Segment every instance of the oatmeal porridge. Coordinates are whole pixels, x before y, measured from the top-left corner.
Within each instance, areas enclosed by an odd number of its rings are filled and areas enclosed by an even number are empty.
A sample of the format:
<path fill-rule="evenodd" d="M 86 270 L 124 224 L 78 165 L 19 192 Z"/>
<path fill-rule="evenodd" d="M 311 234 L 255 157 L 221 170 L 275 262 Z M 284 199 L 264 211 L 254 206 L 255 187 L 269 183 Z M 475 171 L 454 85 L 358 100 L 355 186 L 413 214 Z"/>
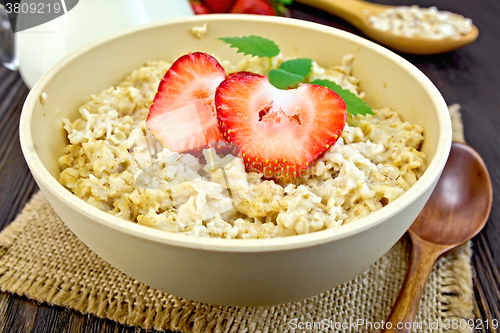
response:
<path fill-rule="evenodd" d="M 89 101 L 79 108 L 81 117 L 73 121 L 63 120 L 69 143 L 64 154 L 59 160 L 61 171 L 60 182 L 75 195 L 92 205 L 112 215 L 146 226 L 170 232 L 205 237 L 254 239 L 279 237 L 303 234 L 334 228 L 354 221 L 390 204 L 413 185 L 425 171 L 426 157 L 419 149 L 423 139 L 423 130 L 420 126 L 404 122 L 395 110 L 387 108 L 376 110 L 374 115 L 349 116 L 339 140 L 311 164 L 306 171 L 291 184 L 282 184 L 266 179 L 259 173 L 246 171 L 242 158 L 230 154 L 222 155 L 212 148 L 203 150 L 203 155 L 177 153 L 164 147 L 148 130 L 145 121 L 161 80 L 170 66 L 166 61 L 148 63 L 134 71 L 120 84 L 90 97 Z M 362 98 L 365 94 L 359 90 L 358 81 L 351 73 L 354 56 L 347 55 L 339 65 L 324 69 L 314 62 L 312 71 L 306 80 L 329 79 Z M 270 63 L 267 59 L 251 58 L 234 65 L 220 60 L 227 73 L 245 71 L 264 74 L 269 71 Z M 272 59 L 276 65 L 284 60 L 281 55 Z"/>

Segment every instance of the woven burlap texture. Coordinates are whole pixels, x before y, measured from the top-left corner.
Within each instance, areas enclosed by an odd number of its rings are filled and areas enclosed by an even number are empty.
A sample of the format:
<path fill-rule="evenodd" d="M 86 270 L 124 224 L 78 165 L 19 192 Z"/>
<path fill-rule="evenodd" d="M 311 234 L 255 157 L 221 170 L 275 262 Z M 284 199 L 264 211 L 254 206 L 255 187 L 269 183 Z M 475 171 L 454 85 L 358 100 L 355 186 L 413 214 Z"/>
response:
<path fill-rule="evenodd" d="M 61 221 L 41 193 L 37 193 L 14 222 L 0 234 L 0 289 L 4 291 L 26 296 L 34 300 L 62 306 L 131 325 L 147 328 L 179 330 L 183 332 L 293 332 L 298 331 L 379 332 L 377 325 L 386 319 L 399 291 L 407 269 L 409 247 L 404 237 L 387 253 L 364 273 L 336 288 L 306 300 L 274 306 L 258 307 L 224 307 L 194 302 L 163 293 L 147 286 L 122 273 L 105 262 L 83 244 Z M 470 244 L 466 244 L 439 259 L 431 275 L 421 300 L 415 322 L 423 326 L 414 332 L 471 332 L 470 329 L 446 329 L 447 320 L 473 318 L 472 287 L 472 276 L 470 262 Z M 463 138 L 458 107 L 454 106 L 450 108 L 454 124 L 455 139 Z M 341 329 L 332 329 L 343 323 L 358 322 L 364 320 L 363 326 L 348 325 Z M 301 330 L 295 328 L 300 324 L 317 328 Z"/>

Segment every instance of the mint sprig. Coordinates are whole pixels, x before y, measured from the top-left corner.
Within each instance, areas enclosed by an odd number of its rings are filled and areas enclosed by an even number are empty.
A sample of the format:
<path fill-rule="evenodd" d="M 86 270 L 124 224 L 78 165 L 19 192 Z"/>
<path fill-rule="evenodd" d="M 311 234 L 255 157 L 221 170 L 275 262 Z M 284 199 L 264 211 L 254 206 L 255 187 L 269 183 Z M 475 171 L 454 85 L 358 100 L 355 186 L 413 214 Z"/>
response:
<path fill-rule="evenodd" d="M 281 64 L 278 69 L 271 69 L 268 73 L 269 82 L 277 88 L 284 89 L 297 88 L 300 83 L 304 82 L 312 70 L 312 59 L 306 58 L 299 58 L 286 61 Z M 230 45 L 231 48 L 237 48 L 239 53 L 264 58 L 271 58 L 280 54 L 280 50 L 279 46 L 269 39 L 258 36 L 250 35 L 252 36 L 217 38 Z M 359 114 L 364 116 L 368 114 L 374 114 L 371 108 L 361 99 L 353 93 L 330 80 L 317 79 L 310 83 L 329 88 L 339 95 L 344 101 L 348 112 L 355 116 Z"/>
<path fill-rule="evenodd" d="M 256 56 L 261 58 L 266 57 L 270 58 L 279 55 L 280 51 L 279 47 L 272 41 L 266 38 L 258 36 L 250 35 L 252 36 L 234 37 L 229 37 L 217 38 L 230 45 L 231 48 L 238 48 L 238 53 L 242 53 L 245 55 L 249 55 Z"/>
<path fill-rule="evenodd" d="M 312 67 L 312 59 L 306 58 L 298 58 L 283 62 L 278 69 L 272 69 L 268 74 L 269 80 L 271 84 L 280 89 L 296 88 L 299 83 L 303 82 L 306 77 L 310 74 Z"/>
<path fill-rule="evenodd" d="M 355 116 L 359 114 L 364 116 L 368 114 L 374 115 L 374 113 L 370 107 L 361 99 L 353 93 L 347 89 L 343 89 L 340 85 L 332 81 L 324 79 L 316 79 L 310 83 L 326 87 L 332 90 L 340 96 L 344 101 L 346 105 L 347 111 Z"/>
<path fill-rule="evenodd" d="M 304 77 L 300 75 L 289 72 L 282 69 L 271 69 L 268 74 L 269 82 L 277 88 L 284 90 L 290 88 L 295 88 L 303 81 Z"/>
<path fill-rule="evenodd" d="M 312 59 L 308 58 L 296 58 L 298 59 L 294 59 L 286 61 L 281 64 L 279 68 L 285 71 L 302 76 L 303 78 L 307 77 L 310 73 L 312 68 L 312 63 L 313 63 Z"/>
<path fill-rule="evenodd" d="M 289 10 L 284 6 L 292 4 L 293 0 L 270 0 L 269 2 L 277 14 L 283 16 L 289 16 Z"/>

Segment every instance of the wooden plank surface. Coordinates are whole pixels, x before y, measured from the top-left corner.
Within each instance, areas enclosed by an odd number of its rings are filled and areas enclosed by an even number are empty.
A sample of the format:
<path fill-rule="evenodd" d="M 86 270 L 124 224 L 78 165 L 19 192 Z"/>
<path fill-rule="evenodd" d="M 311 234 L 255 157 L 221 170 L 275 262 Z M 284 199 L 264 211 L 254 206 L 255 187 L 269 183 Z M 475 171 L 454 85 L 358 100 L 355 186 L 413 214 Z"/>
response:
<path fill-rule="evenodd" d="M 476 314 L 483 327 L 477 332 L 499 332 L 491 327 L 491 321 L 500 319 L 500 195 L 500 107 L 500 74 L 498 61 L 500 57 L 500 0 L 464 0 L 460 1 L 438 0 L 431 1 L 387 0 L 376 0 L 372 2 L 395 5 L 408 5 L 417 4 L 422 7 L 436 6 L 441 10 L 456 12 L 471 18 L 480 31 L 479 39 L 473 44 L 454 52 L 432 56 L 401 55 L 414 64 L 427 75 L 440 90 L 448 104 L 461 103 L 467 142 L 480 153 L 489 169 L 494 187 L 494 198 L 492 211 L 488 224 L 481 234 L 474 239 L 472 262 L 475 272 L 474 286 L 476 305 Z M 37 188 L 22 155 L 18 138 L 18 125 L 21 108 L 28 91 L 18 74 L 0 66 L 0 229 L 12 221 Z M 90 315 L 86 315 L 60 307 L 36 303 L 24 297 L 0 292 L 0 332 L 147 332 L 141 329 L 122 325 Z M 337 17 L 304 5 L 292 4 L 291 9 L 292 17 L 312 21 L 342 29 L 361 35 L 355 28 Z M 487 319 L 490 323 L 490 329 L 483 324 Z"/>

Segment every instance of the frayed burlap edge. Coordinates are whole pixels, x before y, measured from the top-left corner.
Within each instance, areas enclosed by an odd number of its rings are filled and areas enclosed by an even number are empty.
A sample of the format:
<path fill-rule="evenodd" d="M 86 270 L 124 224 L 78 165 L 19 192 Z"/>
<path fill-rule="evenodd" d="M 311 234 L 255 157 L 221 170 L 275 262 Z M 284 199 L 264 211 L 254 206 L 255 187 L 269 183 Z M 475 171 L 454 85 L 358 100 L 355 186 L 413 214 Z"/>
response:
<path fill-rule="evenodd" d="M 357 309 L 364 301 L 363 295 L 355 295 L 359 285 L 367 284 L 370 291 L 378 289 L 370 286 L 380 284 L 376 279 L 391 280 L 391 288 L 382 292 L 382 301 L 371 320 L 380 321 L 385 319 L 395 299 L 407 267 L 408 252 L 406 240 L 402 239 L 383 257 L 366 272 L 341 286 L 310 299 L 276 306 L 248 308 L 225 307 L 193 302 L 159 292 L 121 273 L 103 261 L 87 248 L 65 227 L 52 210 L 41 192 L 35 194 L 15 221 L 0 233 L 0 289 L 30 298 L 36 301 L 67 307 L 85 313 L 90 313 L 125 324 L 146 328 L 167 329 L 198 333 L 213 332 L 257 332 L 261 331 L 280 332 L 290 328 L 290 320 L 295 318 L 303 322 L 330 319 L 343 322 L 358 319 L 352 316 L 364 313 L 367 317 L 374 311 Z M 471 329 L 445 328 L 455 321 L 473 319 L 471 255 L 470 242 L 450 252 L 439 260 L 432 274 L 420 305 L 416 320 L 423 322 L 437 319 L 440 324 L 438 329 L 429 330 L 424 327 L 420 332 L 451 332 L 470 333 Z M 81 266 L 93 266 L 95 275 L 85 272 L 78 276 L 63 271 L 55 273 L 40 263 L 26 263 L 26 269 L 20 269 L 18 263 L 24 264 L 18 253 L 10 255 L 9 250 L 16 247 L 16 241 L 37 224 L 39 216 L 49 216 L 53 219 L 45 224 L 50 228 L 61 228 L 61 237 L 51 242 L 63 242 L 66 248 L 73 248 L 76 254 L 86 258 Z M 451 106 L 450 111 L 454 124 L 454 139 L 459 142 L 463 136 L 460 119 L 459 106 Z M 386 277 L 375 276 L 371 272 L 386 273 Z M 338 307 L 338 299 L 343 299 L 345 304 Z M 373 333 L 378 330 L 360 330 Z M 113 289 L 126 289 L 124 293 Z M 56 256 L 55 261 L 62 260 Z M 98 281 L 104 276 L 104 281 Z"/>
<path fill-rule="evenodd" d="M 457 265 L 447 265 L 440 275 L 442 280 L 442 284 L 439 290 L 440 297 L 439 302 L 441 306 L 440 310 L 443 315 L 440 319 L 442 324 L 448 324 L 454 320 L 461 320 L 474 319 L 470 315 L 474 313 L 473 297 L 474 293 L 473 288 L 473 274 L 470 262 L 471 254 L 472 256 L 471 242 L 466 243 L 446 255 L 461 263 Z M 459 104 L 454 104 L 449 106 L 449 110 L 452 123 L 452 127 L 453 131 L 452 135 L 453 141 L 465 143 L 464 130 Z M 458 332 L 460 333 L 471 332 L 471 328 L 462 328 L 460 326 L 455 329 L 451 329 L 450 332 Z"/>
<path fill-rule="evenodd" d="M 446 264 L 442 264 L 441 270 L 439 272 L 441 283 L 438 289 L 439 296 L 438 301 L 440 306 L 439 310 L 441 315 L 440 318 L 441 326 L 445 327 L 454 321 L 458 322 L 462 321 L 462 325 L 454 329 L 442 330 L 445 332 L 470 333 L 472 330 L 464 325 L 474 318 L 472 273 L 472 269 L 470 264 L 471 252 L 471 241 L 467 243 L 447 254 L 446 258 L 450 259 Z"/>

